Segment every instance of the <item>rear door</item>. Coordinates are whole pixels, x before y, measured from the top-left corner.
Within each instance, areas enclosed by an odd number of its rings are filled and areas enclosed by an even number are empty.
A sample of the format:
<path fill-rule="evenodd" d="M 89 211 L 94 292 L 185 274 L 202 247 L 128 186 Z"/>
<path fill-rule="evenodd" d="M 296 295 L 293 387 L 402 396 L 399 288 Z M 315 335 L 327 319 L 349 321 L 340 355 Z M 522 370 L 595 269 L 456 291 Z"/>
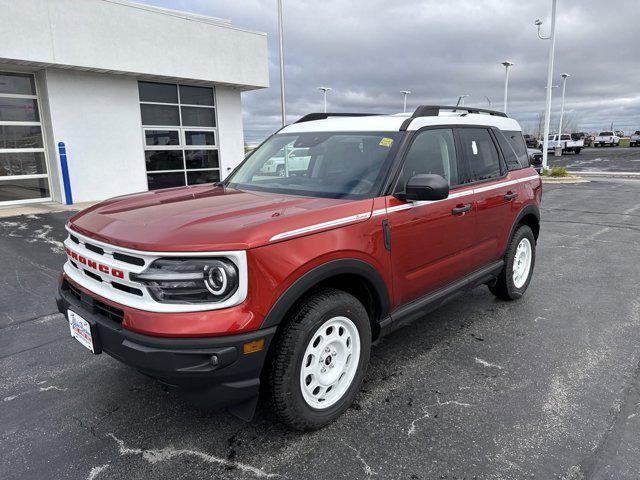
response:
<path fill-rule="evenodd" d="M 513 223 L 519 210 L 518 198 L 520 185 L 509 171 L 497 143 L 497 137 L 489 128 L 479 127 L 467 127 L 456 130 L 468 177 L 472 183 L 474 192 L 474 201 L 477 211 L 475 221 L 475 265 L 482 266 L 501 258 Z"/>
<path fill-rule="evenodd" d="M 450 183 L 450 194 L 447 199 L 430 202 L 404 202 L 393 196 L 386 197 L 387 217 L 391 233 L 391 257 L 394 281 L 394 293 L 396 304 L 405 304 L 445 285 L 473 270 L 473 254 L 471 248 L 475 229 L 472 188 L 461 184 L 457 149 L 452 128 L 430 128 L 416 132 L 405 156 L 403 166 L 394 189 L 394 194 L 403 193 L 407 181 L 416 174 L 432 173 L 443 176 Z"/>

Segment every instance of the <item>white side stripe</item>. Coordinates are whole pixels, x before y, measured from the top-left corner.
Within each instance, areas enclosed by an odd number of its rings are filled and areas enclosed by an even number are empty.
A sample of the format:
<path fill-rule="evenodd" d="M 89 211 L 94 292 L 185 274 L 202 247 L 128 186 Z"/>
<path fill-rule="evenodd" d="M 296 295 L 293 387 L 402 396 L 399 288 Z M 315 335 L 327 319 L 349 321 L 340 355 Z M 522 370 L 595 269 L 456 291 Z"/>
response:
<path fill-rule="evenodd" d="M 448 200 L 483 192 L 540 178 L 539 175 L 535 175 L 519 179 L 507 181 L 496 184 L 471 189 L 461 192 L 456 192 L 449 195 L 446 199 L 431 201 L 417 201 L 386 208 L 374 210 L 373 212 L 365 212 L 358 214 L 300 228 L 278 234 L 270 238 L 270 242 L 297 235 L 354 222 L 367 218 L 409 209 L 429 204 L 437 203 Z"/>
<path fill-rule="evenodd" d="M 289 231 L 278 234 L 270 238 L 270 241 L 273 241 L 285 238 L 326 228 L 345 224 L 361 220 L 371 216 L 371 211 L 362 213 L 325 222 Z"/>

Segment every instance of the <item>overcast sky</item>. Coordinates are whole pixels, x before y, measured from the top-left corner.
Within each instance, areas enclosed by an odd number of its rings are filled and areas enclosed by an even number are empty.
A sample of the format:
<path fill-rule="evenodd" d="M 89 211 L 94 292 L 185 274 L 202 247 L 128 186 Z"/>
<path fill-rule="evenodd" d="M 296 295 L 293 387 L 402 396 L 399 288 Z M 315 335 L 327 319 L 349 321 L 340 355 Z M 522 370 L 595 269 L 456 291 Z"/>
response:
<path fill-rule="evenodd" d="M 332 87 L 329 97 L 329 111 L 395 112 L 403 110 L 401 90 L 410 90 L 409 108 L 421 104 L 455 104 L 458 95 L 469 94 L 465 104 L 488 108 L 491 99 L 493 109 L 502 109 L 505 68 L 499 64 L 508 59 L 516 64 L 511 70 L 509 89 L 509 115 L 520 121 L 525 130 L 535 129 L 536 118 L 544 109 L 547 63 L 549 42 L 537 38 L 534 19 L 544 20 L 543 33 L 548 33 L 551 0 L 405 0 L 399 1 L 385 0 L 284 0 L 285 58 L 288 122 L 312 111 L 322 111 L 322 96 L 316 87 L 323 85 Z M 554 84 L 561 84 L 561 72 L 569 73 L 565 111 L 579 130 L 592 131 L 607 129 L 613 121 L 614 128 L 628 131 L 640 128 L 640 1 L 559 0 Z M 276 0 L 137 0 L 143 3 L 230 19 L 235 25 L 269 33 L 270 89 L 243 93 L 245 139 L 250 142 L 261 140 L 278 128 L 280 121 Z M 560 88 L 555 88 L 552 109 L 552 131 L 556 129 L 560 106 Z"/>

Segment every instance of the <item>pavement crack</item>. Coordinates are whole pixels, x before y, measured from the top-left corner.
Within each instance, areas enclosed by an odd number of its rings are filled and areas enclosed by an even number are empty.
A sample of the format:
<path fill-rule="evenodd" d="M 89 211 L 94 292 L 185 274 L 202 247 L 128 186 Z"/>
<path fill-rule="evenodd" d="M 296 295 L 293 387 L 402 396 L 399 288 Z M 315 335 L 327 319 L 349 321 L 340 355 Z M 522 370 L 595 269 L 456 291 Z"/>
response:
<path fill-rule="evenodd" d="M 640 402 L 640 361 L 627 383 L 623 388 L 619 399 L 611 409 L 609 425 L 596 448 L 592 450 L 591 454 L 569 469 L 566 479 L 575 479 L 586 480 L 597 478 L 600 471 L 617 452 L 621 443 L 626 423 L 629 418 L 633 418 L 633 411 Z"/>
<path fill-rule="evenodd" d="M 356 459 L 362 464 L 362 468 L 366 476 L 371 476 L 379 474 L 374 471 L 370 465 L 366 461 L 362 456 L 359 450 L 343 441 L 341 441 L 344 445 L 353 451 L 356 455 Z"/>
<path fill-rule="evenodd" d="M 442 403 L 437 395 L 436 397 L 436 403 L 430 404 L 423 407 L 423 415 L 416 418 L 409 424 L 407 431 L 407 435 L 411 436 L 415 434 L 417 429 L 417 423 L 427 418 L 432 417 L 428 409 L 436 407 L 448 406 L 449 405 L 454 405 L 466 408 L 473 406 L 467 403 L 461 402 L 454 400 L 449 400 Z"/>
<path fill-rule="evenodd" d="M 249 473 L 258 478 L 287 478 L 283 475 L 269 473 L 257 467 L 223 458 L 212 455 L 201 451 L 189 449 L 176 449 L 171 447 L 167 447 L 159 449 L 147 449 L 133 448 L 126 445 L 124 441 L 118 438 L 112 433 L 106 434 L 115 441 L 118 446 L 120 456 L 134 455 L 139 456 L 150 464 L 155 464 L 160 462 L 173 460 L 174 458 L 186 456 L 194 457 L 206 463 L 212 464 L 216 464 L 230 470 L 239 470 L 245 473 Z"/>
<path fill-rule="evenodd" d="M 485 360 L 475 357 L 475 362 L 486 367 L 491 368 L 495 368 L 501 370 L 503 369 L 503 367 L 499 365 L 491 363 Z"/>

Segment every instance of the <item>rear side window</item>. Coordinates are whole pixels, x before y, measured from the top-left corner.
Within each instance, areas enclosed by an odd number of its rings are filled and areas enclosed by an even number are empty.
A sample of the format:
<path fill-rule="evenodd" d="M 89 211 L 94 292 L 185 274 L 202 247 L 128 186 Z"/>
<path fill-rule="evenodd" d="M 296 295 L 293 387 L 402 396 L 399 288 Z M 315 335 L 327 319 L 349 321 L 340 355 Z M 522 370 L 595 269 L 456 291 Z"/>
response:
<path fill-rule="evenodd" d="M 495 131 L 499 146 L 502 152 L 507 165 L 508 170 L 516 170 L 524 167 L 520 163 L 518 157 L 515 152 L 512 146 L 503 133 L 499 131 Z"/>
<path fill-rule="evenodd" d="M 458 130 L 458 135 L 463 153 L 468 165 L 471 181 L 477 181 L 488 180 L 501 177 L 502 173 L 498 151 L 488 130 L 481 128 L 462 128 Z"/>
<path fill-rule="evenodd" d="M 526 144 L 520 131 L 501 131 L 513 149 L 516 155 L 521 168 L 529 166 L 529 161 Z M 513 168 L 509 167 L 510 171 Z"/>

